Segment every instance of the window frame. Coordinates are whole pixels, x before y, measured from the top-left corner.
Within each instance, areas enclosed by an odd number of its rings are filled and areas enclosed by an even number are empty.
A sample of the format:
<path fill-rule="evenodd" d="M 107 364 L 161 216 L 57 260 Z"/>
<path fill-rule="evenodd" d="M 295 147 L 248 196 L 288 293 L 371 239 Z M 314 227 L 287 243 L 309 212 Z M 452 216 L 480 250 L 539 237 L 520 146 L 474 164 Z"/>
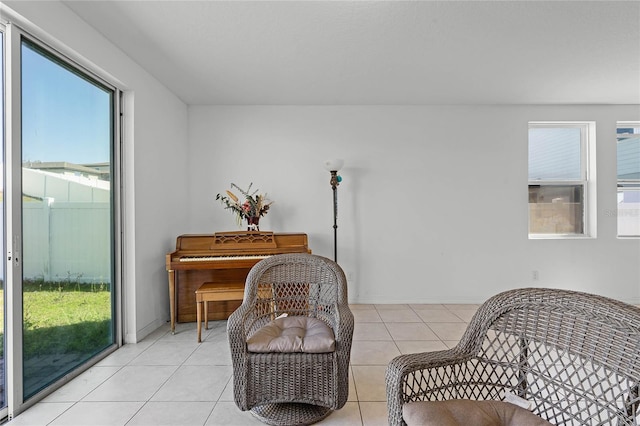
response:
<path fill-rule="evenodd" d="M 528 126 L 528 133 L 533 128 L 576 128 L 580 130 L 580 179 L 543 179 L 529 180 L 528 174 L 528 188 L 535 186 L 541 187 L 560 186 L 582 186 L 582 233 L 536 233 L 528 232 L 528 239 L 573 239 L 596 238 L 596 208 L 595 155 L 591 155 L 595 152 L 595 122 L 591 121 L 529 121 Z M 529 208 L 528 213 L 528 229 L 530 229 L 531 219 Z M 529 171 L 529 162 L 526 167 Z M 529 135 L 527 141 L 529 145 Z"/>
<path fill-rule="evenodd" d="M 640 178 L 636 179 L 618 179 L 618 173 L 619 165 L 617 161 L 617 145 L 619 142 L 619 138 L 618 129 L 623 128 L 635 128 L 640 129 L 640 121 L 617 121 L 616 124 L 616 196 L 621 189 L 622 189 L 640 192 Z M 640 234 L 628 235 L 627 234 L 621 235 L 619 226 L 620 224 L 620 219 L 621 215 L 616 202 L 616 237 L 620 239 L 636 239 L 640 238 Z M 639 133 L 638 137 L 640 137 Z"/>

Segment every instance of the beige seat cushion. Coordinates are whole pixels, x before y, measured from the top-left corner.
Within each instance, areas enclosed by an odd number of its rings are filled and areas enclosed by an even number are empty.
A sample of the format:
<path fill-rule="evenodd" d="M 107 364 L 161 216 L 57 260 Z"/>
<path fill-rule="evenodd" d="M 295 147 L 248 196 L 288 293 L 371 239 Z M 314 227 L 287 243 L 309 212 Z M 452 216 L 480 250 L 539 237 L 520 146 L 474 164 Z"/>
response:
<path fill-rule="evenodd" d="M 247 340 L 248 352 L 274 352 L 289 353 L 293 352 L 320 353 L 334 352 L 335 348 L 335 338 L 332 329 L 322 321 L 316 318 L 300 316 L 290 316 L 276 319 L 261 328 Z"/>
<path fill-rule="evenodd" d="M 552 424 L 527 410 L 508 402 L 498 401 L 447 400 L 449 401 L 432 401 L 411 402 L 403 405 L 403 418 L 408 425 L 433 426 L 548 426 Z"/>

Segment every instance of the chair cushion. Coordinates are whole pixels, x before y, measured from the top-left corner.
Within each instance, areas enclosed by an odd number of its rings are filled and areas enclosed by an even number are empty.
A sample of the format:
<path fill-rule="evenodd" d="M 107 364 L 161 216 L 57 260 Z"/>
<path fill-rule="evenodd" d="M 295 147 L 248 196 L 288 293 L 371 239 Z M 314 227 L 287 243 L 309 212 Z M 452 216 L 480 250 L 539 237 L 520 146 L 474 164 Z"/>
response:
<path fill-rule="evenodd" d="M 335 348 L 335 338 L 332 329 L 322 321 L 316 318 L 301 316 L 288 316 L 290 317 L 277 318 L 261 328 L 247 340 L 248 352 L 275 352 L 288 353 L 292 352 L 321 353 L 333 352 Z"/>
<path fill-rule="evenodd" d="M 449 401 L 424 401 L 407 403 L 403 405 L 403 418 L 408 425 L 437 426 L 550 426 L 549 422 L 527 410 L 507 402 L 497 401 L 447 400 Z"/>

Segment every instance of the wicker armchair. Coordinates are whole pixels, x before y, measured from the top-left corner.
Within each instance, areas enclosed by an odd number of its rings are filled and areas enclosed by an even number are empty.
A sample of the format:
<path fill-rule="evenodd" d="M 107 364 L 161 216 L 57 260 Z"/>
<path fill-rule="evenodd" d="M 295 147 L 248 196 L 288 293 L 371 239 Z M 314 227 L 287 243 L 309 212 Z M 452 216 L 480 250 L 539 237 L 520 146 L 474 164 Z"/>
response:
<path fill-rule="evenodd" d="M 309 254 L 281 254 L 262 260 L 252 268 L 246 280 L 243 303 L 229 318 L 227 327 L 232 359 L 235 403 L 243 411 L 250 410 L 253 415 L 265 423 L 275 425 L 288 425 L 311 424 L 328 416 L 332 411 L 343 407 L 348 397 L 348 374 L 354 322 L 348 303 L 346 278 L 341 268 L 334 262 L 326 258 Z M 269 324 L 284 312 L 291 316 L 311 317 L 319 319 L 330 327 L 335 337 L 335 350 L 326 353 L 282 352 L 253 353 L 248 350 L 247 340 L 264 326 Z"/>
<path fill-rule="evenodd" d="M 474 400 L 501 400 L 505 390 L 531 401 L 533 413 L 555 425 L 637 425 L 639 421 L 640 347 L 640 308 L 599 296 L 577 292 L 547 289 L 519 289 L 505 292 L 492 297 L 479 308 L 458 345 L 451 350 L 403 355 L 392 360 L 387 369 L 386 377 L 389 422 L 392 426 L 406 424 L 403 418 L 403 405 L 413 401 Z M 413 404 L 423 407 L 431 404 Z"/>

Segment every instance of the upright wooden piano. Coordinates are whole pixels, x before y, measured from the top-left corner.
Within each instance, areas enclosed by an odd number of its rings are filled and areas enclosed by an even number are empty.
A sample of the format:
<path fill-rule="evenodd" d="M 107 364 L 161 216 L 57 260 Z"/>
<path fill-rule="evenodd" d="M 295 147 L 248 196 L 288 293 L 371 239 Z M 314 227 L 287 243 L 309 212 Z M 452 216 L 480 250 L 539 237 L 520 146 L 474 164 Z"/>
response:
<path fill-rule="evenodd" d="M 272 255 L 284 253 L 311 253 L 308 247 L 307 235 L 300 233 L 276 233 L 270 232 L 236 231 L 202 235 L 182 235 L 177 238 L 176 250 L 166 255 L 166 268 L 168 273 L 171 319 L 171 331 L 175 332 L 175 323 L 196 321 L 195 291 L 205 282 L 214 282 L 222 285 L 237 284 L 244 284 L 249 271 L 258 261 Z M 209 320 L 225 319 L 240 305 L 238 301 L 211 302 L 213 307 L 209 311 Z"/>

